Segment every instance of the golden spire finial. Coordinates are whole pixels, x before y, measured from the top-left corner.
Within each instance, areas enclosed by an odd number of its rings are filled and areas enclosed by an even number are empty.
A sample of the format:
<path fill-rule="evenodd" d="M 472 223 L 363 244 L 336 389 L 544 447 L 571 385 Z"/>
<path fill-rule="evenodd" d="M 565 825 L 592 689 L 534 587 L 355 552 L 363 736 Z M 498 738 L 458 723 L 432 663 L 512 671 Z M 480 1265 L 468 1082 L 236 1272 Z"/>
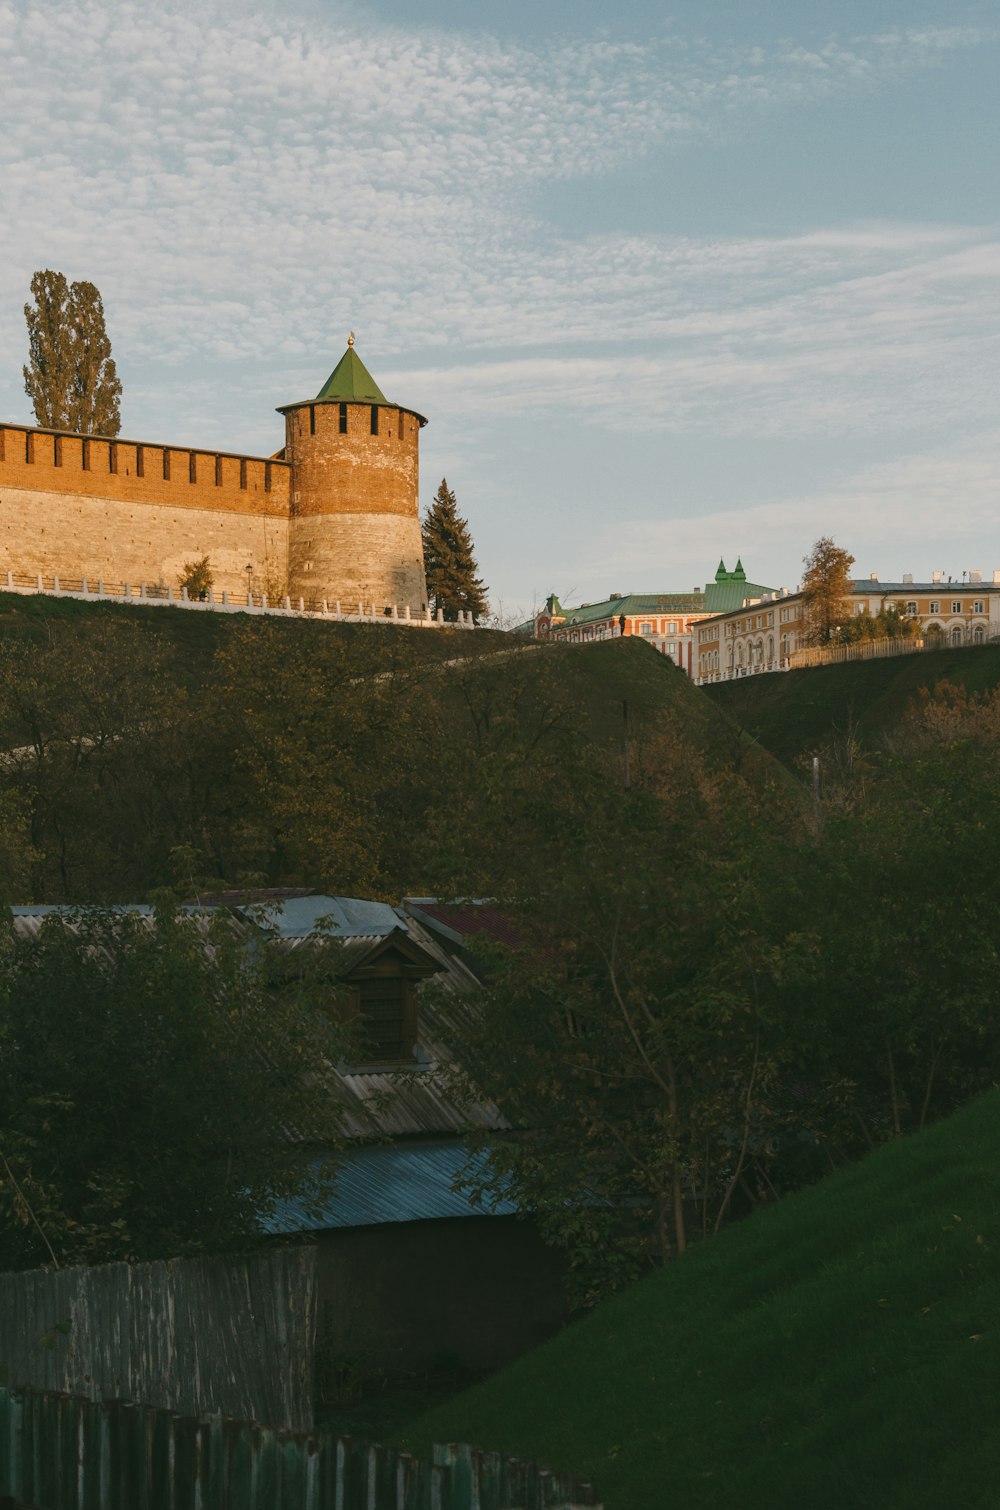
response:
<path fill-rule="evenodd" d="M 348 347 L 353 348 L 355 344 L 355 334 L 353 330 L 350 330 L 348 337 Z"/>

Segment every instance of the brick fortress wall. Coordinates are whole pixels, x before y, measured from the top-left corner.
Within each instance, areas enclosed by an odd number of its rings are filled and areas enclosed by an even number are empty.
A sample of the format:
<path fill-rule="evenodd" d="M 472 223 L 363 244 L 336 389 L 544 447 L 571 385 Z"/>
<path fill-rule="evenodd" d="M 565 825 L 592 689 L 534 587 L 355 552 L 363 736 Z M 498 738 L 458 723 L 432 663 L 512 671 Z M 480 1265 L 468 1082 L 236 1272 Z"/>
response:
<path fill-rule="evenodd" d="M 427 600 L 418 501 L 418 439 L 421 421 L 415 413 L 392 405 L 329 401 L 286 408 L 286 456 L 293 473 L 289 551 L 290 590 L 307 598 L 328 596 L 349 604 L 409 606 L 412 612 L 422 612 Z"/>
<path fill-rule="evenodd" d="M 273 596 L 289 590 L 287 578 L 291 469 L 284 461 L 129 441 L 88 438 L 34 428 L 0 425 L 0 564 L 24 572 L 98 581 L 176 585 L 187 563 L 208 554 L 218 591 L 267 592 Z"/>

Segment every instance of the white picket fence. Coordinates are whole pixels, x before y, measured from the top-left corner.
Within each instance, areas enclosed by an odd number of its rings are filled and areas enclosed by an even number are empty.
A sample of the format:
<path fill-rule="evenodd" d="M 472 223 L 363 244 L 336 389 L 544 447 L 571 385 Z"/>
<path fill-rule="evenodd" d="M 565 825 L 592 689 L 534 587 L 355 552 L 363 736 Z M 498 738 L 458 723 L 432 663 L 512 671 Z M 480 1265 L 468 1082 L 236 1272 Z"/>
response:
<path fill-rule="evenodd" d="M 379 608 L 362 602 L 344 607 L 340 601 L 312 600 L 284 595 L 279 602 L 270 602 L 267 593 L 207 592 L 204 597 L 190 598 L 184 588 L 162 587 L 143 584 L 92 582 L 85 578 L 78 580 L 8 571 L 0 579 L 0 590 L 27 595 L 40 595 L 94 602 L 119 602 L 202 611 L 303 618 L 343 622 L 388 624 L 408 627 L 472 629 L 476 627 L 469 612 L 460 611 L 458 621 L 446 621 L 442 610 L 413 613 L 408 605 Z"/>

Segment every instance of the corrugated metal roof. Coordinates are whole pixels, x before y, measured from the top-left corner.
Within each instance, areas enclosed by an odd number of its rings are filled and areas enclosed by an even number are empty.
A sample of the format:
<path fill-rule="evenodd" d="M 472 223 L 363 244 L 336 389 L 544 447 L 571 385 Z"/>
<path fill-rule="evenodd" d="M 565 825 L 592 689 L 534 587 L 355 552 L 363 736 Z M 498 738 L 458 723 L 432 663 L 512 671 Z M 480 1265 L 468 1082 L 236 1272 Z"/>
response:
<path fill-rule="evenodd" d="M 308 1213 L 297 1201 L 281 1202 L 264 1229 L 274 1235 L 421 1220 L 488 1215 L 514 1215 L 517 1209 L 512 1202 L 501 1201 L 495 1209 L 475 1207 L 466 1195 L 452 1188 L 456 1179 L 470 1163 L 482 1163 L 482 1154 L 473 1155 L 461 1141 L 445 1141 L 370 1146 L 353 1151 L 337 1170 L 332 1194 L 320 1213 Z"/>
<path fill-rule="evenodd" d="M 327 936 L 335 938 L 383 937 L 400 926 L 400 915 L 390 904 L 363 899 L 330 896 L 321 893 L 310 893 L 275 897 L 240 905 L 235 909 L 286 939 L 304 938 L 320 930 Z"/>
<path fill-rule="evenodd" d="M 456 943 L 479 934 L 486 934 L 511 947 L 518 947 L 523 941 L 523 932 L 509 914 L 490 901 L 470 900 L 443 902 L 436 899 L 406 897 L 403 911 Z"/>
<path fill-rule="evenodd" d="M 494 1107 L 466 1101 L 456 1087 L 445 1047 L 445 1000 L 436 993 L 420 997 L 416 1062 L 400 1068 L 326 1066 L 342 1109 L 342 1128 L 349 1139 L 461 1132 L 471 1125 L 497 1130 L 508 1125 Z M 310 895 L 281 899 L 276 920 L 268 908 L 266 919 L 290 950 L 307 946 L 311 935 L 305 930 L 309 918 L 331 918 L 330 936 L 340 941 L 340 963 L 346 971 L 354 969 L 396 929 L 421 949 L 439 968 L 435 983 L 458 992 L 478 983 L 472 970 L 448 939 L 399 908 L 363 899 Z M 27 936 L 35 934 L 50 914 L 72 915 L 90 910 L 129 913 L 152 918 L 155 909 L 144 904 L 92 909 L 60 905 L 21 906 L 12 909 L 16 931 Z M 261 916 L 258 907 L 232 909 L 239 928 L 254 926 Z M 287 1130 L 298 1141 L 310 1141 L 316 1130 L 303 1126 Z M 215 909 L 189 903 L 185 910 L 203 917 Z"/>

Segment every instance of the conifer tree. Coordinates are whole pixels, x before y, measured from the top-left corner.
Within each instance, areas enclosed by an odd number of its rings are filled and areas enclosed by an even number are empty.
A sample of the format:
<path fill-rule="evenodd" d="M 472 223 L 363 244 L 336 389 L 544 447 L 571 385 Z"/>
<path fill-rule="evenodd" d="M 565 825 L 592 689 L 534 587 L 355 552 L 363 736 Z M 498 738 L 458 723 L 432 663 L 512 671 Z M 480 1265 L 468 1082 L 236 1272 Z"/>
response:
<path fill-rule="evenodd" d="M 455 622 L 461 610 L 471 613 L 474 624 L 488 612 L 484 584 L 477 574 L 478 568 L 467 523 L 458 513 L 455 493 L 448 488 L 446 479 L 442 479 L 433 502 L 424 519 L 422 529 L 427 587 L 431 606 L 434 612 L 441 608 L 447 621 Z"/>
<path fill-rule="evenodd" d="M 68 283 L 63 273 L 46 270 L 35 272 L 30 285 L 34 303 L 24 305 L 29 339 L 29 364 L 23 368 L 26 394 L 32 399 L 36 420 L 41 427 L 114 437 L 120 431 L 120 401 L 122 388 L 111 353 L 100 292 L 91 282 Z"/>

